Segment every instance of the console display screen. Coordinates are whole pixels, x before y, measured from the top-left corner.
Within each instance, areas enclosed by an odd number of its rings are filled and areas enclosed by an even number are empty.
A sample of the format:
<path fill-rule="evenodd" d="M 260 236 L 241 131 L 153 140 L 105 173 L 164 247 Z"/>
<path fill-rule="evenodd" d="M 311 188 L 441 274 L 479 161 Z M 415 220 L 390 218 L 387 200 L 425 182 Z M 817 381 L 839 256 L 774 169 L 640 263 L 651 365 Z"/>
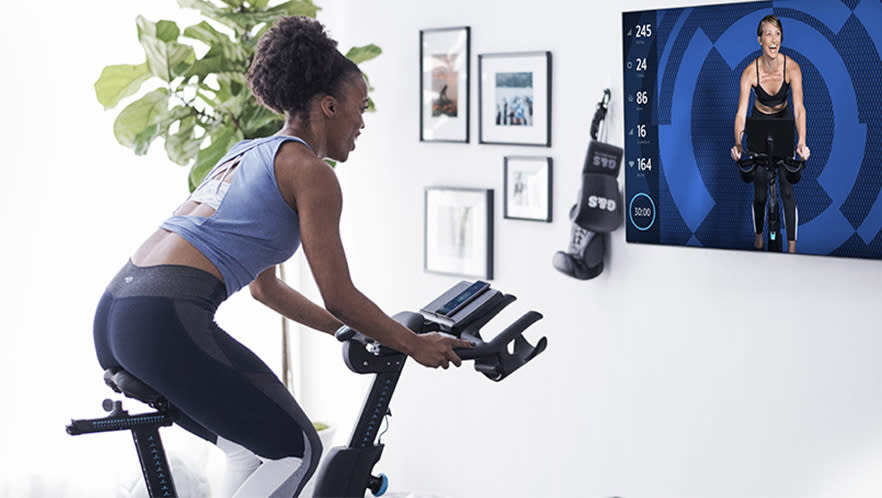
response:
<path fill-rule="evenodd" d="M 489 288 L 489 283 L 482 281 L 476 281 L 465 290 L 458 294 L 435 311 L 435 313 L 445 316 L 450 316 L 461 309 L 487 288 Z"/>
<path fill-rule="evenodd" d="M 881 0 L 800 0 L 727 4 L 623 13 L 623 40 L 626 236 L 629 242 L 756 250 L 777 250 L 808 254 L 882 259 L 882 5 Z M 773 190 L 767 169 L 756 168 L 753 177 L 742 174 L 732 154 L 746 158 L 748 151 L 746 131 L 737 150 L 739 102 L 743 99 L 741 129 L 756 118 L 793 120 L 792 145 L 780 139 L 773 162 L 800 151 L 809 157 L 798 176 L 788 176 L 779 164 Z M 774 238 L 769 227 L 776 221 L 781 229 Z M 776 209 L 769 209 L 771 193 L 775 193 Z M 777 239 L 781 249 L 772 249 Z"/>

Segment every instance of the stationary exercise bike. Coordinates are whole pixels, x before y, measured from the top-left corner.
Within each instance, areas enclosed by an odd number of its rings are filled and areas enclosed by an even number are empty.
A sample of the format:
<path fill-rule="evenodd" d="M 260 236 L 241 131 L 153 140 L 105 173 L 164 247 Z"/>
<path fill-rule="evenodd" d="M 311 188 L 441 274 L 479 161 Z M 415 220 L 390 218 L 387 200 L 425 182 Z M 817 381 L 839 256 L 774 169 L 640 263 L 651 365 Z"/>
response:
<path fill-rule="evenodd" d="M 778 205 L 778 196 L 777 181 L 779 170 L 781 168 L 791 184 L 797 183 L 805 166 L 805 161 L 793 153 L 793 119 L 767 119 L 747 118 L 747 148 L 737 163 L 743 182 L 752 183 L 757 173 L 767 175 L 768 190 L 767 209 L 768 224 L 766 246 L 768 251 L 780 252 L 782 249 L 780 211 Z M 789 231 L 796 227 L 788 227 Z"/>
<path fill-rule="evenodd" d="M 352 329 L 343 328 L 335 335 L 343 344 L 344 361 L 351 371 L 361 374 L 375 374 L 375 378 L 347 446 L 331 448 L 316 476 L 315 497 L 363 497 L 367 489 L 378 497 L 388 490 L 389 479 L 384 475 L 373 476 L 373 468 L 381 457 L 384 445 L 376 442 L 381 421 L 389 415 L 390 400 L 407 359 L 406 355 L 379 343 Z M 475 369 L 494 381 L 502 380 L 544 351 L 548 342 L 544 336 L 532 347 L 523 336 L 524 331 L 543 316 L 530 310 L 487 343 L 481 338 L 480 329 L 517 298 L 491 288 L 488 283 L 462 281 L 421 309 L 419 313 L 407 312 L 398 313 L 393 318 L 416 333 L 441 332 L 468 340 L 474 344 L 473 348 L 455 350 L 461 359 L 474 361 Z M 156 412 L 133 415 L 122 409 L 121 401 L 104 400 L 103 405 L 109 416 L 96 419 L 72 420 L 66 431 L 72 435 L 124 430 L 131 430 L 149 495 L 153 497 L 177 497 L 158 429 L 173 424 L 175 411 L 162 396 L 124 370 L 117 369 L 105 371 L 105 382 L 114 390 L 144 402 L 155 408 Z"/>

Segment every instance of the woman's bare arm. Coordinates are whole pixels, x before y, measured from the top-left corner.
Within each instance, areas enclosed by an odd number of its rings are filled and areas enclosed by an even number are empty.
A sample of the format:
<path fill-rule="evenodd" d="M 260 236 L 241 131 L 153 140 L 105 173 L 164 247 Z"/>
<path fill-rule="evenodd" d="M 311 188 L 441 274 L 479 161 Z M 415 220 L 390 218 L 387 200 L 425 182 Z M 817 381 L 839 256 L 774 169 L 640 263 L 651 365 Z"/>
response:
<path fill-rule="evenodd" d="M 331 168 L 318 158 L 301 153 L 296 149 L 285 150 L 284 145 L 276 159 L 278 166 L 277 171 L 283 171 L 281 180 L 292 190 L 299 216 L 302 247 L 328 312 L 349 326 L 390 347 L 408 354 L 423 365 L 447 367 L 449 361 L 460 366 L 460 360 L 452 349 L 472 346 L 469 342 L 433 334 L 418 335 L 392 319 L 355 287 L 352 281 L 339 232 L 339 225 L 342 206 L 342 194 L 335 174 Z"/>
<path fill-rule="evenodd" d="M 275 275 L 275 267 L 271 267 L 261 273 L 249 286 L 252 296 L 259 301 L 287 318 L 309 327 L 332 335 L 342 324 L 339 319 L 292 288 Z"/>
<path fill-rule="evenodd" d="M 806 144 L 806 113 L 804 105 L 803 96 L 802 75 L 800 66 L 790 58 L 791 63 L 788 67 L 788 72 L 792 94 L 793 109 L 798 138 L 797 143 L 797 152 L 802 159 L 807 159 L 810 155 L 810 151 Z"/>

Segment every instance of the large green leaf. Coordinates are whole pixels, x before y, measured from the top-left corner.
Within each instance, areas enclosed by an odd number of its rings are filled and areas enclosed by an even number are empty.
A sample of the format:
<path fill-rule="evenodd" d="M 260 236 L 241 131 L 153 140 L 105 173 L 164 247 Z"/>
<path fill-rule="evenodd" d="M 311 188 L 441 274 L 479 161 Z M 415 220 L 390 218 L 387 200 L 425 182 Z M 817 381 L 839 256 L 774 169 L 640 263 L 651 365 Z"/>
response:
<path fill-rule="evenodd" d="M 96 96 L 99 102 L 107 109 L 115 107 L 120 100 L 137 92 L 143 82 L 151 76 L 146 62 L 138 65 L 111 65 L 104 68 L 99 78 L 94 85 Z"/>
<path fill-rule="evenodd" d="M 359 47 L 352 47 L 346 54 L 345 56 L 357 64 L 370 60 L 380 55 L 382 52 L 381 48 L 374 44 L 371 44 Z"/>
<path fill-rule="evenodd" d="M 199 185 L 204 177 L 212 168 L 224 155 L 236 139 L 240 137 L 232 125 L 228 125 L 220 128 L 213 133 L 210 137 L 210 144 L 205 148 L 198 151 L 195 162 L 191 169 L 188 179 L 191 192 Z"/>
<path fill-rule="evenodd" d="M 222 55 L 210 56 L 206 55 L 201 59 L 197 60 L 188 68 L 187 72 L 183 75 L 186 81 L 193 76 L 197 76 L 199 81 L 203 80 L 209 75 L 229 71 L 231 70 L 232 63 Z"/>
<path fill-rule="evenodd" d="M 257 103 L 256 99 L 252 98 L 248 98 L 243 101 L 242 111 L 239 116 L 238 122 L 245 138 L 256 138 L 272 134 L 279 130 L 284 124 L 284 119 L 267 108 Z"/>
<path fill-rule="evenodd" d="M 216 92 L 218 100 L 222 102 L 229 100 L 244 93 L 250 95 L 247 89 L 247 78 L 244 73 L 234 72 L 217 73 L 217 81 L 220 89 Z"/>
<path fill-rule="evenodd" d="M 276 15 L 281 15 L 292 16 L 297 15 L 311 18 L 315 18 L 317 13 L 321 8 L 315 5 L 312 0 L 292 0 L 271 8 L 266 11 Z"/>
<path fill-rule="evenodd" d="M 180 34 L 180 30 L 175 22 L 166 20 L 161 20 L 156 23 L 154 36 L 160 40 L 166 42 L 176 41 Z"/>
<path fill-rule="evenodd" d="M 220 0 L 224 3 L 232 7 L 238 8 L 243 6 L 244 2 L 244 0 Z"/>
<path fill-rule="evenodd" d="M 253 7 L 259 9 L 263 9 L 268 5 L 269 1 L 270 0 L 252 0 L 248 3 Z"/>
<path fill-rule="evenodd" d="M 229 16 L 232 15 L 234 20 L 239 10 L 231 7 L 222 8 L 204 0 L 178 0 L 178 5 L 184 8 L 189 8 L 197 10 L 204 16 L 210 19 L 214 20 L 235 30 L 238 29 L 237 23 L 231 20 Z"/>
<path fill-rule="evenodd" d="M 173 134 L 169 134 L 165 141 L 165 148 L 168 156 L 171 160 L 180 165 L 186 165 L 195 157 L 199 150 L 205 137 L 195 138 L 195 130 L 197 122 L 195 116 L 190 116 L 181 120 L 179 128 L 177 132 Z"/>
<path fill-rule="evenodd" d="M 185 74 L 195 60 L 195 51 L 192 46 L 187 45 L 174 41 L 165 41 L 157 36 L 157 32 L 168 31 L 168 29 L 158 29 L 157 25 L 147 20 L 142 16 L 138 16 L 137 21 L 139 32 L 139 39 L 145 51 L 148 66 L 152 74 L 165 82 L 169 82 L 176 77 Z"/>
<path fill-rule="evenodd" d="M 184 36 L 190 38 L 198 40 L 203 42 L 210 46 L 223 43 L 231 43 L 229 36 L 216 30 L 212 25 L 205 21 L 201 21 L 200 23 L 186 28 L 183 33 Z"/>
<path fill-rule="evenodd" d="M 156 38 L 162 41 L 168 42 L 177 40 L 180 34 L 180 30 L 175 22 L 166 20 L 161 20 L 155 23 L 139 15 L 136 19 L 136 23 L 138 30 L 138 36 L 139 42 L 145 36 Z"/>
<path fill-rule="evenodd" d="M 201 82 L 207 75 L 229 72 L 245 73 L 253 53 L 253 49 L 243 44 L 236 43 L 225 34 L 218 31 L 207 22 L 203 21 L 185 29 L 183 36 L 197 40 L 209 45 L 210 49 L 203 57 L 192 64 L 184 75 L 185 80 L 195 75 Z"/>
<path fill-rule="evenodd" d="M 220 13 L 216 16 L 218 21 L 232 27 L 240 32 L 250 32 L 252 28 L 263 23 L 273 23 L 283 16 L 292 16 L 297 15 L 311 18 L 315 18 L 317 11 L 322 10 L 310 0 L 293 0 L 277 5 L 265 10 L 260 10 L 232 11 Z"/>
<path fill-rule="evenodd" d="M 236 122 L 238 122 L 242 114 L 245 102 L 251 98 L 250 93 L 244 92 L 224 100 L 215 110 L 229 116 Z"/>
<path fill-rule="evenodd" d="M 160 123 L 168 112 L 169 93 L 167 89 L 161 88 L 148 93 L 141 98 L 130 104 L 120 112 L 114 123 L 114 133 L 118 142 L 123 145 L 135 149 L 136 154 L 144 154 L 150 143 L 160 133 Z"/>
<path fill-rule="evenodd" d="M 204 0 L 178 0 L 178 5 L 183 8 L 189 8 L 198 10 L 205 16 L 209 18 L 215 18 L 225 10 L 214 5 Z"/>

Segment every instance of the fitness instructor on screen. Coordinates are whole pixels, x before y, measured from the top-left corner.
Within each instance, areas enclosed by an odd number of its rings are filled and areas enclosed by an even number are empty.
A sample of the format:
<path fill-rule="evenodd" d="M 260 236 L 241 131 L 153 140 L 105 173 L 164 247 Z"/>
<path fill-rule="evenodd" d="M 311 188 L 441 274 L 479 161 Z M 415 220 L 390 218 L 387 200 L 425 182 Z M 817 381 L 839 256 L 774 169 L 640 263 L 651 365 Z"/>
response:
<path fill-rule="evenodd" d="M 740 160 L 743 151 L 741 141 L 745 126 L 751 88 L 755 94 L 754 107 L 750 116 L 771 119 L 791 119 L 791 108 L 787 101 L 788 95 L 792 95 L 792 117 L 795 121 L 798 138 L 796 152 L 804 161 L 810 157 L 810 151 L 806 144 L 806 113 L 803 101 L 802 74 L 799 65 L 780 51 L 783 34 L 782 22 L 774 15 L 767 15 L 760 21 L 757 31 L 757 38 L 762 50 L 761 55 L 745 68 L 741 76 L 739 102 L 734 126 L 735 144 L 730 151 L 733 160 Z M 779 181 L 788 241 L 788 252 L 795 253 L 796 243 L 797 208 L 792 184 L 786 179 L 786 175 L 780 174 Z M 757 174 L 754 181 L 755 195 L 753 206 L 754 222 L 756 236 L 754 246 L 760 250 L 763 246 L 764 209 L 768 190 L 768 179 L 766 174 Z"/>

